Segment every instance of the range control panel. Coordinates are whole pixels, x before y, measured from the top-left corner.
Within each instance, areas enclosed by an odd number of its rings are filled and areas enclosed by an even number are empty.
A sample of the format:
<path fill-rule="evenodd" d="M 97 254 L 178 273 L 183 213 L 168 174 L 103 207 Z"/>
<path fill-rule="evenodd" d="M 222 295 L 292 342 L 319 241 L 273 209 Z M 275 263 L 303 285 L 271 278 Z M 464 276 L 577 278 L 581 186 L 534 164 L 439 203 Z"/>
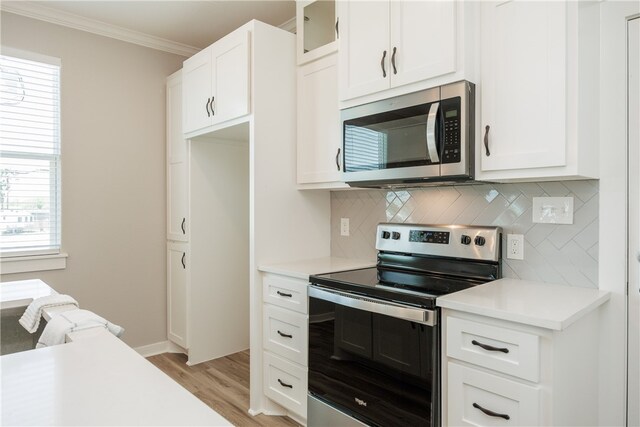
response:
<path fill-rule="evenodd" d="M 409 241 L 412 242 L 430 243 L 445 244 L 449 243 L 450 232 L 442 231 L 420 230 L 409 230 Z"/>
<path fill-rule="evenodd" d="M 500 242 L 502 231 L 501 227 L 456 225 L 399 224 L 382 223 L 377 226 L 376 249 L 380 251 L 403 253 L 421 255 L 429 255 L 482 260 L 498 261 L 500 257 Z"/>

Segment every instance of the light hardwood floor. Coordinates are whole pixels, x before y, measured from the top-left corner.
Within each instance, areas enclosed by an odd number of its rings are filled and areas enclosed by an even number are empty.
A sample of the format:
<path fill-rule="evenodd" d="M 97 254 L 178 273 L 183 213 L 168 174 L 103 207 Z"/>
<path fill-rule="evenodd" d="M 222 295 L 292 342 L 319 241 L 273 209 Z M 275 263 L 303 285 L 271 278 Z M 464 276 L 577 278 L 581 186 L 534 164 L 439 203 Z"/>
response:
<path fill-rule="evenodd" d="M 299 426 L 291 418 L 260 415 L 253 417 L 248 414 L 249 400 L 249 352 L 248 350 L 203 363 L 191 367 L 186 365 L 187 357 L 182 354 L 167 353 L 149 357 L 148 360 L 233 424 L 240 427 L 249 426 L 287 427 Z"/>

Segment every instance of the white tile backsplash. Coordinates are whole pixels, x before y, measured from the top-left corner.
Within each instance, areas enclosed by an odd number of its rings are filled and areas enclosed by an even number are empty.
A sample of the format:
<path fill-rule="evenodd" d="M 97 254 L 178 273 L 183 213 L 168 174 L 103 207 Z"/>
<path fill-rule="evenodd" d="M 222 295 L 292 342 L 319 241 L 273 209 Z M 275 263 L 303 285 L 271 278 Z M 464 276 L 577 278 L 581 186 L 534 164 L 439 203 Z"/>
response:
<path fill-rule="evenodd" d="M 331 256 L 374 259 L 376 255 L 375 244 L 376 225 L 381 222 L 410 223 L 496 225 L 504 229 L 504 242 L 508 233 L 525 234 L 524 260 L 507 260 L 503 253 L 503 276 L 576 286 L 598 287 L 598 227 L 599 189 L 597 180 L 532 183 L 463 185 L 404 190 L 356 190 L 332 192 L 331 197 L 332 233 Z M 560 197 L 574 197 L 574 225 L 532 224 L 532 198 L 541 196 Z M 350 218 L 350 237 L 340 236 L 340 218 Z"/>

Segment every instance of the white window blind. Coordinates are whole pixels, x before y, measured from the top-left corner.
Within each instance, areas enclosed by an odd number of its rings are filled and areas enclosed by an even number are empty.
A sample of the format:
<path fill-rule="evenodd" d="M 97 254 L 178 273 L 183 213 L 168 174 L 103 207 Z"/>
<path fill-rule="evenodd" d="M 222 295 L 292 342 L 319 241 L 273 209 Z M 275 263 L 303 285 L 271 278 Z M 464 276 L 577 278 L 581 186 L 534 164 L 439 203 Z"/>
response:
<path fill-rule="evenodd" d="M 60 248 L 60 69 L 59 59 L 24 53 L 9 53 L 4 49 L 0 59 L 0 256 L 7 257 L 26 255 L 59 253 Z"/>

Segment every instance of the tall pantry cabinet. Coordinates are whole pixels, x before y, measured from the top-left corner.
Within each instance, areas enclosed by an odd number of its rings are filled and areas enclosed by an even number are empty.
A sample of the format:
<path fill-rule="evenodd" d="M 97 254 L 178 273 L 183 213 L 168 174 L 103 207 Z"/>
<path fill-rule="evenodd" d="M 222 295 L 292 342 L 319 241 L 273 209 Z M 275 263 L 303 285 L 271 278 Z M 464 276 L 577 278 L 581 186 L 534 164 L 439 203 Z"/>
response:
<path fill-rule="evenodd" d="M 189 143 L 182 135 L 182 89 L 181 70 L 167 78 L 166 89 L 167 104 L 166 109 L 166 165 L 167 187 L 167 329 L 168 339 L 184 349 L 188 349 L 187 326 L 187 284 L 189 280 L 189 237 L 187 233 L 189 204 L 188 205 L 189 185 L 188 181 L 189 159 Z"/>
<path fill-rule="evenodd" d="M 282 408 L 264 396 L 262 351 L 263 337 L 263 284 L 259 266 L 301 259 L 309 259 L 330 256 L 330 196 L 328 192 L 299 192 L 296 181 L 296 64 L 295 34 L 252 20 L 185 61 L 182 71 L 182 137 L 188 139 L 186 162 L 188 195 L 185 226 L 186 248 L 170 246 L 168 279 L 177 283 L 186 279 L 186 342 L 190 365 L 250 348 L 250 413 L 282 413 Z M 180 329 L 182 314 L 170 301 L 169 337 L 176 344 L 179 340 L 172 331 Z M 179 301 L 180 286 L 169 283 L 170 298 Z M 169 202 L 169 217 L 179 216 L 177 208 Z M 179 162 L 169 162 L 167 168 L 171 180 L 172 170 Z M 179 238 L 182 229 L 179 224 L 176 229 Z M 176 119 L 168 117 L 170 122 L 181 123 Z"/>

